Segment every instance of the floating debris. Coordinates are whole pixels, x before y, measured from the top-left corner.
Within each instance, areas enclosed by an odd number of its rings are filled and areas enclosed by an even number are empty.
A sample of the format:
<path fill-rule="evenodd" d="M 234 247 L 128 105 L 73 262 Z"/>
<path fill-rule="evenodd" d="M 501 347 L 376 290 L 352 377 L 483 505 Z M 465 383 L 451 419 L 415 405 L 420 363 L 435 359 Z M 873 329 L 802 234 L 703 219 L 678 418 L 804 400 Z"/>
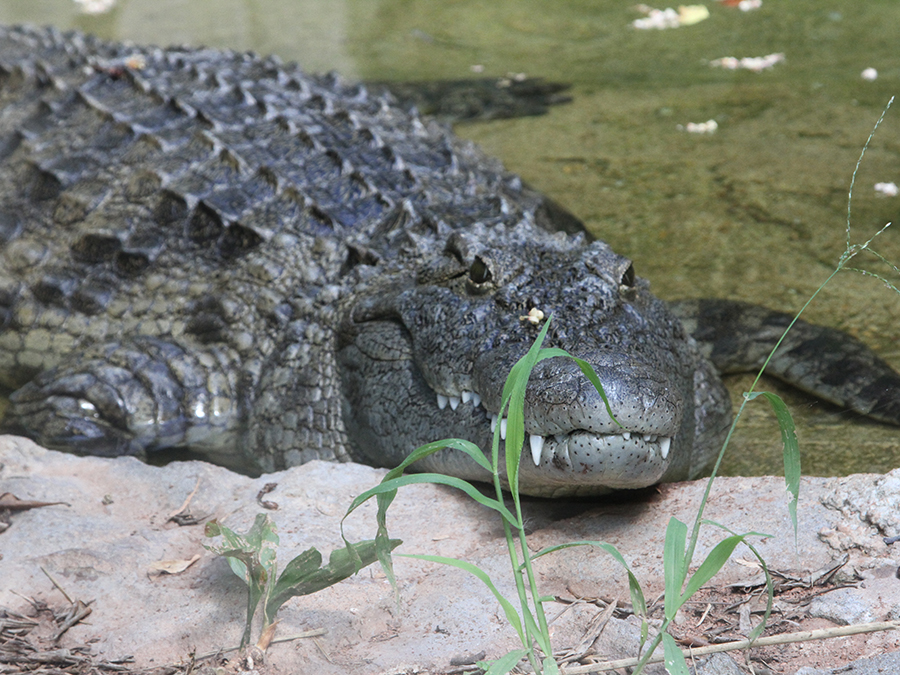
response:
<path fill-rule="evenodd" d="M 745 12 L 758 9 L 762 6 L 762 0 L 718 0 L 723 6 L 736 7 L 742 11 Z"/>
<path fill-rule="evenodd" d="M 710 14 L 706 6 L 702 5 L 690 5 L 686 6 L 679 6 L 678 13 L 681 26 L 693 25 L 709 18 Z"/>
<path fill-rule="evenodd" d="M 878 71 L 874 68 L 870 67 L 863 70 L 861 74 L 861 78 L 867 81 L 872 81 L 876 80 L 878 76 Z"/>
<path fill-rule="evenodd" d="M 775 53 L 764 56 L 758 57 L 746 57 L 739 59 L 735 57 L 724 57 L 708 62 L 711 67 L 720 67 L 729 70 L 747 69 L 758 73 L 771 68 L 778 63 L 782 62 L 786 59 L 784 53 Z"/>
<path fill-rule="evenodd" d="M 679 6 L 678 10 L 667 8 L 663 10 L 652 8 L 643 4 L 636 6 L 637 10 L 647 15 L 646 18 L 634 20 L 632 24 L 634 28 L 644 30 L 655 29 L 659 30 L 692 25 L 709 18 L 709 9 L 703 5 L 697 5 Z"/>
<path fill-rule="evenodd" d="M 545 316 L 544 312 L 537 308 L 532 308 L 526 316 L 519 316 L 519 321 L 527 321 L 534 325 L 538 324 L 543 320 Z"/>
<path fill-rule="evenodd" d="M 900 194 L 900 188 L 893 182 L 881 182 L 875 184 L 874 188 L 876 192 L 887 197 L 893 197 Z"/>
<path fill-rule="evenodd" d="M 697 134 L 712 134 L 717 130 L 718 126 L 717 122 L 713 118 L 705 122 L 697 123 L 690 122 L 685 125 L 677 125 L 677 130 Z"/>
<path fill-rule="evenodd" d="M 74 0 L 74 2 L 80 6 L 82 12 L 86 14 L 98 14 L 108 12 L 115 4 L 117 0 Z"/>

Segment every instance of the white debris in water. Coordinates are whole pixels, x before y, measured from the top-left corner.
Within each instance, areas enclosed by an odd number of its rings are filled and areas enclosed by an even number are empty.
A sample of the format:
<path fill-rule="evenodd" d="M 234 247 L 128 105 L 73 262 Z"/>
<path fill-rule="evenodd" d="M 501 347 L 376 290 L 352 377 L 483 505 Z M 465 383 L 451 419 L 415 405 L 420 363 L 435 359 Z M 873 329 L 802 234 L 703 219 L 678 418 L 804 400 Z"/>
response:
<path fill-rule="evenodd" d="M 484 65 L 482 64 L 474 64 L 470 66 L 470 68 L 471 72 L 476 73 L 483 73 L 484 71 Z"/>
<path fill-rule="evenodd" d="M 681 27 L 677 11 L 671 8 L 663 10 L 655 9 L 650 9 L 647 18 L 637 19 L 632 22 L 634 28 L 643 30 L 656 29 L 660 30 L 664 29 Z"/>
<path fill-rule="evenodd" d="M 778 63 L 782 62 L 786 59 L 784 53 L 775 53 L 764 56 L 758 57 L 746 57 L 739 59 L 735 57 L 724 57 L 708 62 L 711 67 L 720 67 L 729 70 L 747 69 L 757 73 L 771 68 Z"/>
<path fill-rule="evenodd" d="M 505 77 L 499 78 L 496 85 L 500 88 L 506 88 L 511 86 L 515 82 L 525 82 L 528 78 L 527 73 L 521 72 L 516 73 L 512 72 L 508 72 Z"/>
<path fill-rule="evenodd" d="M 115 4 L 117 0 L 73 0 L 76 4 L 80 5 L 82 12 L 88 14 L 98 14 L 108 12 Z"/>
<path fill-rule="evenodd" d="M 634 20 L 631 25 L 637 29 L 648 30 L 655 29 L 660 30 L 680 27 L 697 23 L 709 18 L 709 10 L 703 5 L 695 5 L 679 6 L 678 11 L 672 8 L 656 9 L 640 3 L 635 9 L 647 15 L 645 18 Z"/>
<path fill-rule="evenodd" d="M 861 78 L 867 81 L 872 81 L 876 80 L 878 76 L 878 71 L 874 68 L 870 67 L 863 70 L 861 74 Z"/>
<path fill-rule="evenodd" d="M 717 130 L 718 126 L 717 122 L 713 118 L 705 122 L 697 123 L 690 122 L 685 125 L 677 125 L 678 130 L 698 134 L 712 134 Z"/>
<path fill-rule="evenodd" d="M 746 12 L 753 10 L 758 9 L 762 6 L 762 0 L 741 0 L 737 6 L 741 11 Z"/>
<path fill-rule="evenodd" d="M 519 321 L 527 321 L 534 325 L 538 324 L 544 319 L 545 315 L 540 309 L 536 308 L 532 308 L 526 316 L 519 316 Z"/>
<path fill-rule="evenodd" d="M 874 189 L 878 193 L 888 197 L 893 197 L 900 194 L 900 188 L 893 182 L 881 182 L 875 184 Z"/>

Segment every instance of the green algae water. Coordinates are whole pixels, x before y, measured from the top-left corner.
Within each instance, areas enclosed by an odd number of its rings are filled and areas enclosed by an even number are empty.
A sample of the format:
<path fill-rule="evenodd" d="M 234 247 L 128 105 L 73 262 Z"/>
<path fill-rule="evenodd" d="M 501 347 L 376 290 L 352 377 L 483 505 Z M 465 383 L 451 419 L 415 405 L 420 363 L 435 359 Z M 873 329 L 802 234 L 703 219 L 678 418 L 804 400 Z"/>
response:
<path fill-rule="evenodd" d="M 523 73 L 572 84 L 573 102 L 541 117 L 461 125 L 457 129 L 583 219 L 592 232 L 635 261 L 635 267 L 661 298 L 716 296 L 746 300 L 793 313 L 828 275 L 844 249 L 848 188 L 859 152 L 889 97 L 900 92 L 900 53 L 894 48 L 900 5 L 893 0 L 852 3 L 833 0 L 767 0 L 750 12 L 709 0 L 709 19 L 669 30 L 637 30 L 631 23 L 643 17 L 631 1 L 545 0 L 450 1 L 356 0 L 119 0 L 103 13 L 87 14 L 74 0 L 0 0 L 0 22 L 50 24 L 141 43 L 203 45 L 278 54 L 313 71 L 336 70 L 351 78 L 379 80 L 453 79 Z M 805 474 L 828 475 L 887 470 L 900 466 L 900 429 L 870 422 L 767 380 L 763 386 L 783 395 L 797 421 Z M 900 297 L 873 279 L 847 273 L 836 278 L 804 315 L 807 319 L 841 328 L 861 338 L 900 369 Z M 891 111 L 868 149 L 853 196 L 852 241 L 862 242 L 888 221 L 900 221 L 900 199 L 874 190 L 877 183 L 900 183 L 900 111 Z M 726 474 L 753 475 L 781 472 L 780 433 L 768 408 L 758 402 L 748 408 L 725 462 Z M 785 59 L 759 72 L 711 66 L 722 57 L 762 57 L 782 53 Z M 900 263 L 900 229 L 889 229 L 874 249 Z M 727 379 L 735 400 L 751 384 L 751 376 Z M 687 127 L 715 121 L 714 133 L 690 133 Z M 870 67 L 878 71 L 875 80 L 861 76 Z"/>

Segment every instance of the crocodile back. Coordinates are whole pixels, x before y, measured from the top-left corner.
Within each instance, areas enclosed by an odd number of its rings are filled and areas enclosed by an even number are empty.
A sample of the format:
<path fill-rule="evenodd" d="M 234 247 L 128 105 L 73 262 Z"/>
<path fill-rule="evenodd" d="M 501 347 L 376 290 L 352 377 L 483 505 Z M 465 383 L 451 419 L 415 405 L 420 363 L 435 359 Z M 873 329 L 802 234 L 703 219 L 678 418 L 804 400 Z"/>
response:
<path fill-rule="evenodd" d="M 16 387 L 72 350 L 122 333 L 180 338 L 186 332 L 203 341 L 225 341 L 240 351 L 268 352 L 287 318 L 312 305 L 331 303 L 351 286 L 344 274 L 356 263 L 420 255 L 453 229 L 518 222 L 539 213 L 544 200 L 468 143 L 458 140 L 444 127 L 397 106 L 388 95 L 374 95 L 333 75 L 312 77 L 276 59 L 217 50 L 138 47 L 50 29 L 2 28 L 0 34 L 0 308 L 0 368 L 7 386 Z"/>

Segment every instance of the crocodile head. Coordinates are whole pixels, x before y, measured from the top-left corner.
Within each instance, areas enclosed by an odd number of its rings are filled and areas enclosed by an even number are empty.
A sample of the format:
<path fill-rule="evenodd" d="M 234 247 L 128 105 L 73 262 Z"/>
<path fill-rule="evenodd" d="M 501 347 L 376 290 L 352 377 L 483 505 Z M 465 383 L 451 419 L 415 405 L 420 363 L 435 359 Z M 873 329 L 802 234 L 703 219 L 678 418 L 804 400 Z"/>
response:
<path fill-rule="evenodd" d="M 634 276 L 632 264 L 600 241 L 585 245 L 577 240 L 549 235 L 537 242 L 508 230 L 501 236 L 486 227 L 469 234 L 452 233 L 442 251 L 426 258 L 414 271 L 386 274 L 362 286 L 344 308 L 338 337 L 338 358 L 347 431 L 356 456 L 372 464 L 397 465 L 414 447 L 443 438 L 464 438 L 490 451 L 492 425 L 497 424 L 503 386 L 511 367 L 530 348 L 540 328 L 532 308 L 554 317 L 544 346 L 560 347 L 592 364 L 599 376 L 619 425 L 610 418 L 600 396 L 570 358 L 543 359 L 533 371 L 525 396 L 525 445 L 520 466 L 520 490 L 535 495 L 597 494 L 617 489 L 646 487 L 657 482 L 685 478 L 698 472 L 707 459 L 694 456 L 695 432 L 699 425 L 696 374 L 704 362 L 678 320 L 649 292 L 647 282 Z M 416 468 L 484 481 L 485 474 L 461 452 L 445 449 Z"/>

